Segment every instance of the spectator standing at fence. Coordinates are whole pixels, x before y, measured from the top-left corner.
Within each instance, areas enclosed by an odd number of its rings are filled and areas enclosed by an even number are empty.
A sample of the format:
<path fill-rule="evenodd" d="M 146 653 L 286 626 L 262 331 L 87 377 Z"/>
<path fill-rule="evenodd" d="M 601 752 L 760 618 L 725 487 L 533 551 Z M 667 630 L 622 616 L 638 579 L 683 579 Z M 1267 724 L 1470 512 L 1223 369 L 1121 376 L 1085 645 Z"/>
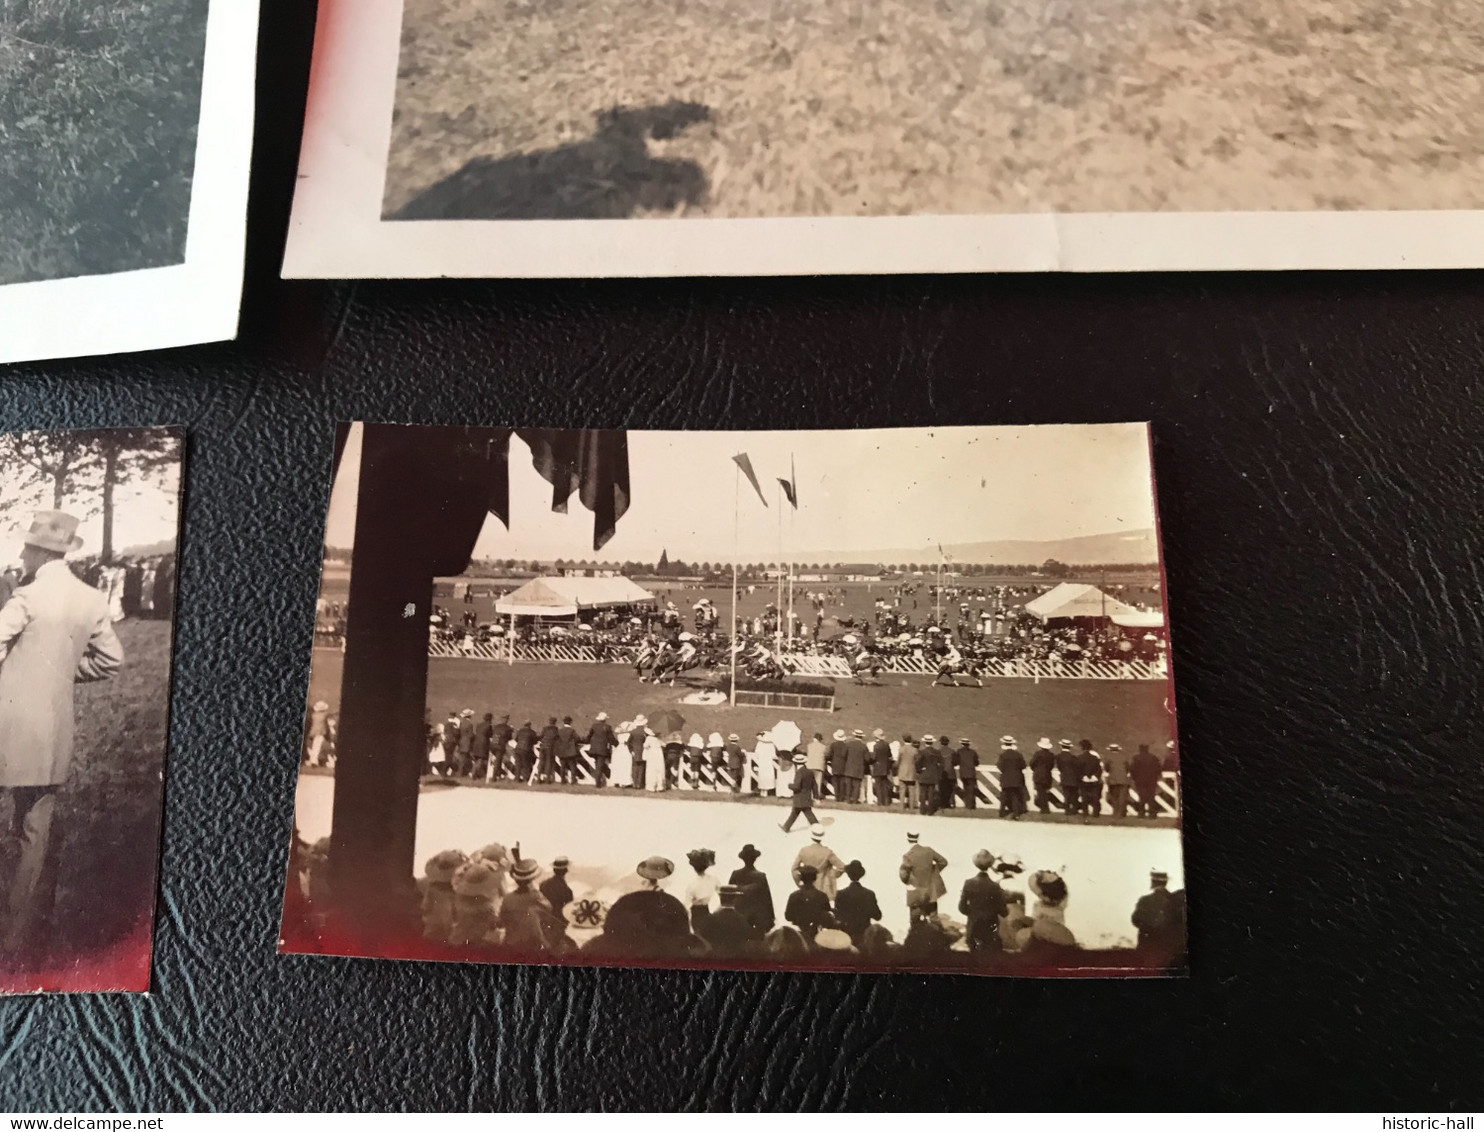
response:
<path fill-rule="evenodd" d="M 1030 767 L 1035 804 L 1040 813 L 1050 813 L 1052 806 L 1050 792 L 1053 785 L 1056 760 L 1049 737 L 1043 737 L 1037 741 L 1037 747 L 1030 760 Z"/>
<path fill-rule="evenodd" d="M 797 882 L 800 878 L 800 870 L 807 866 L 813 868 L 817 874 L 819 890 L 825 894 L 831 904 L 835 901 L 838 878 L 844 872 L 844 862 L 824 843 L 825 831 L 821 824 L 813 824 L 810 829 L 811 843 L 799 849 L 791 872 Z"/>
<path fill-rule="evenodd" d="M 645 762 L 645 741 L 647 737 L 647 717 L 641 714 L 635 718 L 628 739 L 628 747 L 631 763 L 630 771 L 632 788 L 643 789 L 647 780 Z"/>
<path fill-rule="evenodd" d="M 1063 800 L 1063 807 L 1067 815 L 1081 814 L 1082 810 L 1081 795 L 1081 770 L 1077 754 L 1070 739 L 1061 739 L 1056 760 L 1058 778 Z"/>
<path fill-rule="evenodd" d="M 667 787 L 667 771 L 664 748 L 658 736 L 651 730 L 645 727 L 643 744 L 644 780 L 644 789 L 648 792 L 664 792 Z"/>
<path fill-rule="evenodd" d="M 1131 758 L 1117 743 L 1109 743 L 1104 758 L 1104 765 L 1106 772 L 1108 800 L 1115 820 L 1122 820 L 1126 815 L 1129 799 L 1131 779 Z"/>
<path fill-rule="evenodd" d="M 1024 776 L 1026 763 L 1024 756 L 1017 748 L 1014 736 L 1002 736 L 998 764 L 1001 780 L 1001 796 L 1000 817 L 1018 821 L 1027 811 L 1027 793 Z"/>
<path fill-rule="evenodd" d="M 1179 773 L 1179 766 L 1178 748 L 1175 739 L 1166 742 L 1166 752 L 1163 759 L 1162 767 L 1163 771 Z"/>
<path fill-rule="evenodd" d="M 1159 758 L 1151 752 L 1148 744 L 1141 744 L 1130 762 L 1129 773 L 1136 792 L 1136 813 L 1143 818 L 1153 818 L 1157 816 L 1157 797 L 1162 772 Z"/>
<path fill-rule="evenodd" d="M 855 729 L 851 737 L 846 743 L 845 774 L 846 783 L 844 800 L 851 803 L 859 803 L 862 799 L 862 784 L 865 777 L 870 754 L 861 729 Z"/>
<path fill-rule="evenodd" d="M 516 781 L 522 785 L 528 784 L 535 766 L 536 756 L 535 748 L 539 737 L 528 719 L 514 735 L 514 760 Z"/>
<path fill-rule="evenodd" d="M 550 783 L 554 781 L 557 749 L 559 742 L 559 733 L 556 717 L 550 717 L 548 723 L 541 732 L 539 744 L 539 758 L 538 781 L 542 783 Z"/>
<path fill-rule="evenodd" d="M 494 725 L 491 713 L 486 713 L 482 719 L 473 724 L 474 732 L 471 747 L 470 776 L 477 781 L 485 779 L 487 775 L 489 752 L 489 737 Z"/>
<path fill-rule="evenodd" d="M 869 770 L 872 778 L 873 800 L 878 807 L 889 806 L 892 800 L 891 777 L 893 766 L 893 757 L 890 745 L 885 739 L 883 730 L 878 728 L 873 731 L 873 741 Z"/>
<path fill-rule="evenodd" d="M 1081 741 L 1082 749 L 1078 756 L 1078 763 L 1081 785 L 1081 811 L 1084 817 L 1100 817 L 1103 791 L 1103 764 L 1100 756 L 1089 741 L 1085 739 Z"/>
<path fill-rule="evenodd" d="M 771 795 L 776 787 L 778 751 L 776 746 L 767 733 L 759 732 L 756 738 L 755 746 L 752 756 L 752 781 L 754 794 Z"/>
<path fill-rule="evenodd" d="M 689 779 L 692 789 L 699 789 L 702 781 L 702 771 L 706 761 L 706 742 L 699 732 L 695 732 L 690 737 L 686 746 L 686 764 L 689 774 Z"/>
<path fill-rule="evenodd" d="M 967 737 L 962 737 L 960 743 L 960 747 L 954 754 L 954 763 L 959 789 L 967 809 L 973 810 L 977 808 L 977 774 L 980 758 Z"/>
<path fill-rule="evenodd" d="M 846 733 L 843 729 L 838 729 L 834 732 L 827 754 L 827 775 L 824 789 L 831 794 L 836 801 L 843 801 L 846 791 L 844 780 L 848 741 Z"/>
<path fill-rule="evenodd" d="M 590 727 L 585 740 L 590 758 L 593 764 L 594 784 L 600 789 L 608 783 L 613 749 L 617 746 L 617 737 L 608 721 L 607 712 L 599 712 Z"/>
<path fill-rule="evenodd" d="M 733 794 L 737 794 L 741 792 L 744 776 L 744 767 L 746 756 L 741 746 L 738 734 L 732 733 L 728 736 L 724 749 L 726 769 L 731 780 L 730 789 Z"/>
<path fill-rule="evenodd" d="M 738 855 L 743 862 L 743 867 L 733 871 L 728 883 L 739 889 L 740 893 L 736 907 L 746 918 L 759 937 L 772 929 L 775 923 L 775 913 L 768 877 L 754 865 L 761 854 L 751 843 L 743 846 Z"/>
<path fill-rule="evenodd" d="M 509 721 L 509 716 L 507 712 L 499 717 L 499 721 L 493 724 L 489 740 L 490 759 L 488 773 L 488 778 L 492 781 L 502 779 L 506 773 L 510 746 L 514 733 Z"/>
<path fill-rule="evenodd" d="M 570 715 L 564 717 L 557 729 L 557 734 L 554 748 L 557 766 L 557 773 L 560 781 L 565 784 L 577 782 L 578 737 Z"/>
<path fill-rule="evenodd" d="M 804 764 L 814 779 L 814 797 L 822 799 L 824 795 L 824 790 L 827 767 L 828 748 L 823 739 L 823 734 L 817 732 L 806 746 Z"/>
<path fill-rule="evenodd" d="M 835 917 L 841 928 L 849 935 L 854 946 L 860 948 L 866 931 L 873 921 L 881 921 L 882 914 L 876 894 L 860 883 L 866 870 L 859 860 L 853 860 L 845 866 L 844 874 L 852 883 L 838 890 L 835 901 Z"/>
<path fill-rule="evenodd" d="M 937 754 L 942 773 L 939 783 L 939 809 L 952 809 L 955 804 L 954 800 L 957 790 L 957 777 L 955 769 L 954 754 L 949 735 L 940 735 L 938 743 Z"/>
<path fill-rule="evenodd" d="M 788 818 L 779 826 L 785 833 L 789 832 L 798 816 L 803 815 L 812 827 L 818 823 L 811 805 L 817 796 L 817 788 L 815 776 L 808 769 L 805 764 L 805 756 L 797 755 L 794 758 L 794 775 L 792 785 L 792 806 Z"/>
<path fill-rule="evenodd" d="M 457 748 L 456 774 L 460 777 L 468 777 L 472 775 L 473 763 L 473 751 L 476 729 L 473 709 L 465 708 L 460 712 Z"/>
<path fill-rule="evenodd" d="M 939 759 L 936 748 L 930 736 L 924 735 L 921 746 L 916 752 L 916 784 L 920 802 L 920 813 L 929 817 L 938 811 L 940 803 L 940 784 L 944 776 L 945 769 Z"/>
<path fill-rule="evenodd" d="M 904 733 L 897 753 L 896 772 L 901 798 L 902 807 L 909 811 L 916 810 L 918 805 L 917 788 L 917 766 L 918 746 L 909 734 Z"/>

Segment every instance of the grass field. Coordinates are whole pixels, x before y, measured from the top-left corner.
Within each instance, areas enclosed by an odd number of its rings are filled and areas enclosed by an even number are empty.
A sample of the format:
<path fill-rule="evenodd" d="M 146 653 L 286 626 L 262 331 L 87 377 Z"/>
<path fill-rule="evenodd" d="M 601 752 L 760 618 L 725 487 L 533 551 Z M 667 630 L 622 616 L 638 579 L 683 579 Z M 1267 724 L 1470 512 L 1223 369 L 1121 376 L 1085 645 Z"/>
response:
<path fill-rule="evenodd" d="M 90 955 L 118 941 L 152 917 L 158 860 L 171 650 L 171 625 L 166 621 L 126 621 L 116 627 L 126 655 L 124 668 L 111 682 L 77 685 L 74 755 L 69 781 L 62 791 L 54 827 L 58 832 L 58 872 L 53 959 L 69 954 Z M 0 829 L 10 829 L 9 798 L 0 790 Z M 3 875 L 7 877 L 14 857 L 6 856 Z"/>
<path fill-rule="evenodd" d="M 548 717 L 570 714 L 584 727 L 599 710 L 618 720 L 673 707 L 686 718 L 686 730 L 736 732 L 747 739 L 787 717 L 807 731 L 880 727 L 890 735 L 934 733 L 970 737 L 983 757 L 997 750 L 1001 734 L 1017 735 L 1026 750 L 1040 737 L 1091 739 L 1098 747 L 1115 740 L 1131 751 L 1137 743 L 1151 743 L 1157 750 L 1173 733 L 1173 720 L 1166 706 L 1167 685 L 1156 681 L 990 679 L 984 688 L 931 688 L 929 677 L 882 677 L 882 686 L 858 686 L 839 681 L 834 714 L 747 707 L 706 707 L 679 703 L 688 688 L 639 684 L 630 668 L 617 665 L 555 664 L 504 665 L 482 660 L 432 659 L 430 665 L 427 705 L 436 721 L 467 706 L 480 714 L 510 712 L 515 725 L 528 718 L 540 728 Z M 338 711 L 342 656 L 336 651 L 315 650 L 309 699 L 325 698 Z"/>
<path fill-rule="evenodd" d="M 0 284 L 147 268 L 183 262 L 196 137 L 207 0 L 0 0 Z"/>
<path fill-rule="evenodd" d="M 1484 197 L 1484 119 L 1480 115 L 1484 6 L 1470 0 L 847 0 L 832 4 L 777 0 L 407 0 L 384 209 L 410 218 L 723 217 L 1102 211 L 1476 208 Z"/>

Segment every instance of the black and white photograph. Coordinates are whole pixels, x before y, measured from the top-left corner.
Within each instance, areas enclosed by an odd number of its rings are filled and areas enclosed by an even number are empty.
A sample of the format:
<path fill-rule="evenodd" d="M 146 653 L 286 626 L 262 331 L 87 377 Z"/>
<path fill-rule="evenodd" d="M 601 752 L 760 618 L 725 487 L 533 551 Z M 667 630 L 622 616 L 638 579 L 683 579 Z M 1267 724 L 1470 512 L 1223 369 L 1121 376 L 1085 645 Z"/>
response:
<path fill-rule="evenodd" d="M 255 4 L 204 0 L 0 0 L 0 361 L 171 345 L 231 336 L 240 288 L 248 149 L 250 141 Z M 97 316 L 77 318 L 82 304 L 98 304 Z"/>
<path fill-rule="evenodd" d="M 0 530 L 6 564 L 0 575 L 0 948 L 0 993 L 142 991 L 148 990 L 170 681 L 183 432 L 166 427 L 0 434 Z"/>
<path fill-rule="evenodd" d="M 745 432 L 626 431 L 342 425 L 328 517 L 280 948 L 297 952 L 492 962 L 951 971 L 1012 975 L 1179 974 L 1186 966 L 1180 763 L 1149 430 L 1144 424 Z"/>
<path fill-rule="evenodd" d="M 936 1 L 858 0 L 827 6 L 792 0 L 685 0 L 681 4 L 454 0 L 343 1 L 322 6 L 319 45 L 327 79 L 312 94 L 300 185 L 302 210 L 287 260 L 291 274 L 778 274 L 811 271 L 1406 266 L 1478 266 L 1484 196 L 1484 132 L 1473 109 L 1481 94 L 1476 61 L 1484 45 L 1484 15 L 1467 0 L 1329 0 L 1319 5 L 1283 0 Z M 1444 233 L 1474 237 L 1466 249 L 1452 248 Z M 371 247 L 351 243 L 352 228 L 375 236 Z M 375 214 L 359 212 L 375 190 Z"/>

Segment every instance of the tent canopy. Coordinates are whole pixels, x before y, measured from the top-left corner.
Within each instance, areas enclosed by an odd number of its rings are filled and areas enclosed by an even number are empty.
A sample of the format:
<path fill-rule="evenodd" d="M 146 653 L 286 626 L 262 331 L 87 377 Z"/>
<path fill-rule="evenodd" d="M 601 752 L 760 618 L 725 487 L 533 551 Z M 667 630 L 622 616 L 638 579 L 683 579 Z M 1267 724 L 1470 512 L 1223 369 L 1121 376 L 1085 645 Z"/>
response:
<path fill-rule="evenodd" d="M 1060 583 L 1048 592 L 1026 604 L 1025 610 L 1043 622 L 1052 620 L 1081 618 L 1096 619 L 1136 613 L 1133 607 L 1105 594 L 1094 585 L 1078 583 Z"/>
<path fill-rule="evenodd" d="M 503 615 L 549 617 L 572 617 L 582 610 L 634 605 L 655 602 L 654 596 L 627 578 L 621 577 L 604 578 L 550 577 L 533 579 L 496 601 L 496 613 Z"/>
<path fill-rule="evenodd" d="M 1112 614 L 1111 620 L 1114 624 L 1124 628 L 1137 629 L 1161 629 L 1166 625 L 1163 613 L 1158 611 L 1136 612 Z"/>

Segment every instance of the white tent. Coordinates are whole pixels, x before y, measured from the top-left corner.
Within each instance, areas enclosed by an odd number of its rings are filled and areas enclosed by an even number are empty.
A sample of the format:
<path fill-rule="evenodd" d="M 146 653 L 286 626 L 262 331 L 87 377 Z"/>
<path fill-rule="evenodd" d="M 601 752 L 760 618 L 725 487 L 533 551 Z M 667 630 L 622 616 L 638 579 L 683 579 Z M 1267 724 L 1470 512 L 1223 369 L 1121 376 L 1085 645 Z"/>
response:
<path fill-rule="evenodd" d="M 1094 585 L 1080 583 L 1062 583 L 1025 605 L 1024 610 L 1044 622 L 1061 619 L 1099 619 L 1138 613 L 1133 607 L 1105 594 Z"/>
<path fill-rule="evenodd" d="M 571 577 L 534 578 L 513 592 L 498 599 L 495 606 L 497 614 L 509 616 L 574 617 L 581 610 L 597 609 L 653 603 L 656 598 L 626 577 L 591 578 Z"/>
<path fill-rule="evenodd" d="M 1165 625 L 1165 619 L 1163 613 L 1158 611 L 1135 611 L 1130 613 L 1119 613 L 1111 615 L 1111 621 L 1120 627 L 1132 629 L 1162 629 Z"/>

